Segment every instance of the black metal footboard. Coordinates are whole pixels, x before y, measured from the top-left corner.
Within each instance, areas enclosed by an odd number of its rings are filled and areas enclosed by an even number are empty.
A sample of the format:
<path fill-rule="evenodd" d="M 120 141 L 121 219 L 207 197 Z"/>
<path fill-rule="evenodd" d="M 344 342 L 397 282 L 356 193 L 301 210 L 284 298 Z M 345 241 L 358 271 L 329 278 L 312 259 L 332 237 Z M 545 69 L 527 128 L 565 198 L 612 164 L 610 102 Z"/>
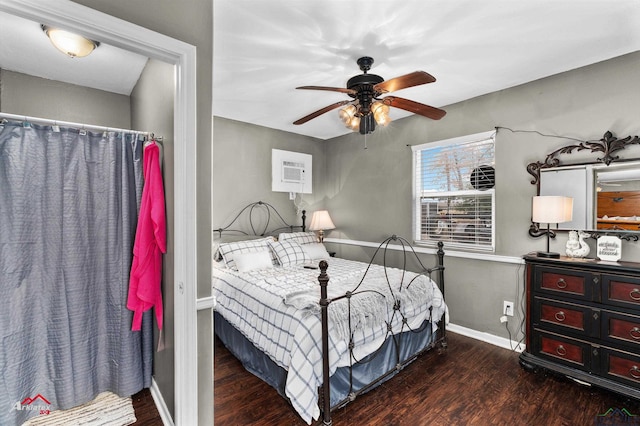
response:
<path fill-rule="evenodd" d="M 413 247 L 402 237 L 392 236 L 381 243 L 374 254 L 365 274 L 359 284 L 352 290 L 339 297 L 329 298 L 328 293 L 329 277 L 327 270 L 329 266 L 326 261 L 321 261 L 319 265 L 321 271 L 318 280 L 320 284 L 321 293 L 320 302 L 322 334 L 323 381 L 319 391 L 319 402 L 323 425 L 332 425 L 331 414 L 332 410 L 339 408 L 396 374 L 421 354 L 437 347 L 446 349 L 446 326 L 443 313 L 442 321 L 433 315 L 433 306 L 430 307 L 429 318 L 417 329 L 413 330 L 409 328 L 407 320 L 400 310 L 401 301 L 397 294 L 403 290 L 404 277 L 403 273 L 400 287 L 394 290 L 387 272 L 387 254 L 390 242 L 400 246 L 403 254 L 403 260 L 402 271 L 406 270 L 409 256 L 413 257 L 421 269 L 420 275 L 426 275 L 430 278 L 435 274 L 434 278 L 442 294 L 444 304 L 444 256 L 443 243 L 438 241 L 438 249 L 436 253 L 436 266 L 429 268 L 424 267 Z M 396 353 L 396 365 L 367 384 L 357 389 L 353 389 L 353 382 L 349 383 L 351 390 L 347 398 L 332 405 L 330 380 L 329 341 L 329 307 L 331 303 L 345 299 L 350 309 L 351 299 L 359 294 L 359 288 L 379 252 L 382 252 L 387 284 L 394 300 L 393 312 L 387 324 L 388 329 L 385 341 L 391 340 Z M 404 358 L 400 356 L 404 333 L 417 333 L 424 332 L 427 326 L 431 331 L 438 320 L 440 322 L 436 336 L 429 339 L 429 343 Z M 349 312 L 349 333 L 352 337 L 349 343 L 350 355 L 355 364 L 365 361 L 354 359 L 353 354 L 354 344 L 350 316 Z M 394 333 L 391 326 L 393 319 L 396 315 L 402 316 L 400 333 Z M 377 354 L 378 349 L 366 357 L 369 363 Z M 417 277 L 410 280 L 404 287 L 406 290 Z M 349 368 L 350 376 L 354 366 L 353 362 Z M 361 293 L 372 290 L 362 290 Z"/>

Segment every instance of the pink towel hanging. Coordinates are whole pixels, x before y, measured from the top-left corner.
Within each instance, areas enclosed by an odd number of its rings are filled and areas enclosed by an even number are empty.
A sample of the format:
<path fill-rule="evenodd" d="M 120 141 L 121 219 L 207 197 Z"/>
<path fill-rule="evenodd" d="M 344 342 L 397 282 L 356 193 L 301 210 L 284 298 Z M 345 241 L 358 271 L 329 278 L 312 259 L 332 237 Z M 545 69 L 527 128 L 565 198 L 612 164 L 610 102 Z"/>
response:
<path fill-rule="evenodd" d="M 166 228 L 165 205 L 163 182 L 160 167 L 159 146 L 153 141 L 144 147 L 143 164 L 144 184 L 138 221 L 133 251 L 133 261 L 131 270 L 127 307 L 134 312 L 132 327 L 133 332 L 141 329 L 142 313 L 154 307 L 158 328 L 162 331 L 163 321 L 163 308 L 161 287 L 162 275 L 162 254 L 166 252 Z"/>

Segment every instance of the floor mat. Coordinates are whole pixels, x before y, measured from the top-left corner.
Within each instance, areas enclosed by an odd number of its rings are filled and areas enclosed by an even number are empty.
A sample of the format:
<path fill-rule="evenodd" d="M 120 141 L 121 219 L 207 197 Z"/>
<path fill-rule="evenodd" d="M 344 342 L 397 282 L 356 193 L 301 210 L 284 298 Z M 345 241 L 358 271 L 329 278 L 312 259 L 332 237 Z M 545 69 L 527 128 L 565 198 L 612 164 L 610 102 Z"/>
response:
<path fill-rule="evenodd" d="M 51 426 L 55 425 L 84 426 L 123 426 L 130 425 L 136 422 L 135 412 L 133 406 L 131 398 L 123 398 L 111 392 L 103 392 L 97 396 L 94 400 L 80 406 L 65 410 L 57 410 L 45 415 L 40 415 L 26 422 L 21 426 Z"/>

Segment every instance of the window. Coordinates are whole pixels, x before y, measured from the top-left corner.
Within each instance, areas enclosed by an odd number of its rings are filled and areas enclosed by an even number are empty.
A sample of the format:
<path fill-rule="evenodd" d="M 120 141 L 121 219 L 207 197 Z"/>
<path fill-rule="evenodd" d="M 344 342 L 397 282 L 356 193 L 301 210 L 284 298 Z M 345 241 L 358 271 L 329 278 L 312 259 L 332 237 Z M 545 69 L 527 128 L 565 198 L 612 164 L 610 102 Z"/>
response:
<path fill-rule="evenodd" d="M 417 244 L 434 245 L 438 241 L 442 241 L 450 247 L 486 250 L 494 250 L 494 138 L 495 132 L 486 132 L 443 141 L 413 146 L 414 206 L 414 238 Z"/>

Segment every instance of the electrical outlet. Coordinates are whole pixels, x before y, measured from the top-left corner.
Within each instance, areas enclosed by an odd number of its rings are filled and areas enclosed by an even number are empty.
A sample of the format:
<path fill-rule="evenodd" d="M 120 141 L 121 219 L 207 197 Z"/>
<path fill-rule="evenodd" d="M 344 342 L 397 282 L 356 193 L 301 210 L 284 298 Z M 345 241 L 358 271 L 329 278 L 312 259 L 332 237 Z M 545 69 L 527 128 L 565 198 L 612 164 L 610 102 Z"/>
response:
<path fill-rule="evenodd" d="M 514 314 L 514 303 L 509 301 L 504 301 L 503 304 L 503 314 L 507 316 L 513 316 Z"/>

